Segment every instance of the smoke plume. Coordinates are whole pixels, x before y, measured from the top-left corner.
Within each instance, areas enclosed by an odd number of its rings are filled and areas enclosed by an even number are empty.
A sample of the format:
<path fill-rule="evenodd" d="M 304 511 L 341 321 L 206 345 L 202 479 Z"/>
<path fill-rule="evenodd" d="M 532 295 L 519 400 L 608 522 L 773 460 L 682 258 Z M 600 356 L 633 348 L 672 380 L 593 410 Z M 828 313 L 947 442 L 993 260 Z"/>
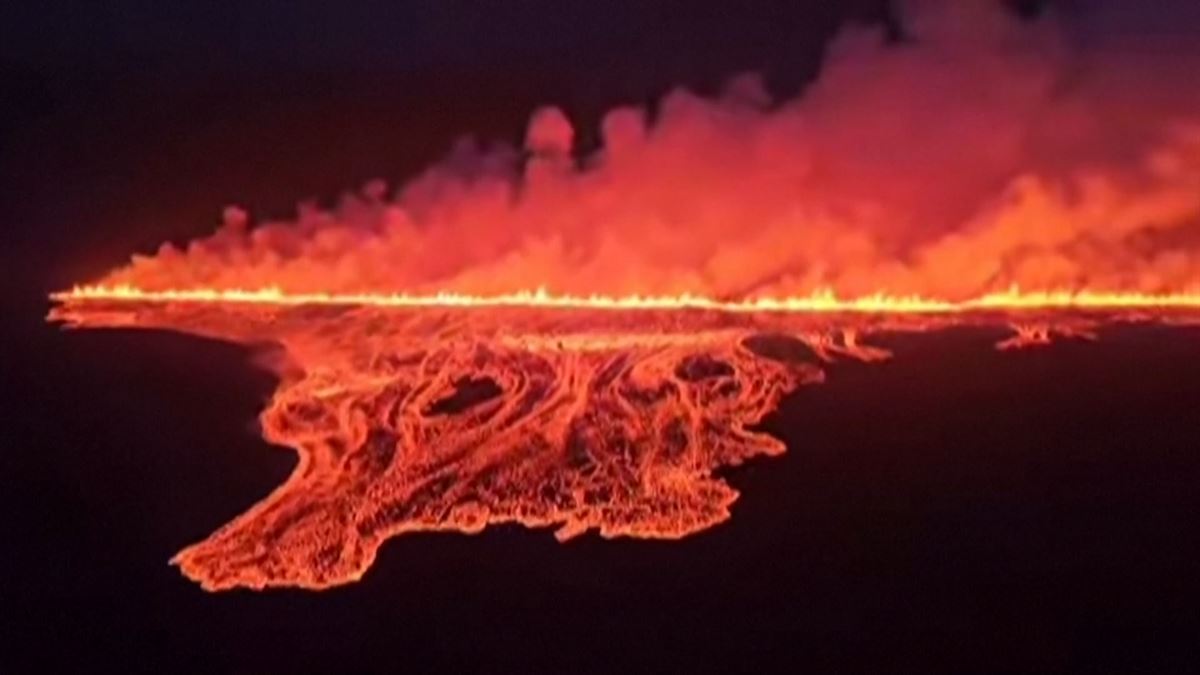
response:
<path fill-rule="evenodd" d="M 348 195 L 332 211 L 303 207 L 294 220 L 251 224 L 246 212 L 230 207 L 218 232 L 180 248 L 168 245 L 111 273 L 102 283 L 129 283 L 146 289 L 275 287 L 295 292 L 432 291 L 499 293 L 543 286 L 555 292 L 625 294 L 698 293 L 720 298 L 793 295 L 828 288 L 847 296 L 883 291 L 958 299 L 1018 285 L 1024 289 L 1090 289 L 1168 292 L 1200 288 L 1200 88 L 1188 83 L 1200 62 L 1196 49 L 1169 29 L 1129 31 L 1129 17 L 1106 5 L 1060 7 L 1032 20 L 1018 18 L 997 2 L 930 0 L 900 6 L 903 39 L 889 41 L 881 27 L 849 26 L 829 44 L 821 75 L 796 100 L 774 101 L 755 75 L 734 77 L 720 96 L 704 99 L 682 88 L 668 93 L 652 108 L 619 107 L 602 118 L 600 149 L 586 155 L 575 151 L 575 128 L 564 111 L 550 107 L 533 112 L 521 149 L 462 141 L 445 158 L 393 192 L 380 182 Z"/>

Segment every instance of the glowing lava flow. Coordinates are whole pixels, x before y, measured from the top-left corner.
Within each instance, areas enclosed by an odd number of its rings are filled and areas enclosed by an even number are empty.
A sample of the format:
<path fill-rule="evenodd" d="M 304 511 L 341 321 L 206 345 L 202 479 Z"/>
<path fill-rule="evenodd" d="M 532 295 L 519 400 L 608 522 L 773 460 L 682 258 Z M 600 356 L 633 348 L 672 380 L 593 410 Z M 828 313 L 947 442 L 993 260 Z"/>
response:
<path fill-rule="evenodd" d="M 1069 309 L 1200 308 L 1200 291 L 1176 293 L 1150 293 L 1079 290 L 1025 291 L 1015 288 L 960 301 L 943 300 L 915 295 L 894 295 L 883 292 L 844 299 L 829 290 L 817 291 L 808 295 L 726 301 L 690 294 L 652 296 L 571 295 L 551 293 L 542 288 L 488 296 L 441 292 L 426 295 L 399 293 L 360 293 L 356 294 L 290 293 L 274 287 L 254 290 L 201 288 L 192 289 L 145 290 L 126 285 L 110 286 L 80 286 L 53 296 L 56 300 L 123 300 L 157 302 L 194 302 L 360 305 L 392 307 L 526 307 L 601 309 L 696 309 L 732 312 L 868 312 L 913 313 L 970 312 L 984 310 Z"/>
<path fill-rule="evenodd" d="M 59 295 L 49 318 L 74 327 L 163 328 L 248 344 L 277 343 L 287 354 L 279 387 L 260 419 L 267 440 L 297 449 L 300 460 L 286 483 L 238 518 L 173 558 L 184 574 L 209 590 L 279 586 L 322 588 L 355 581 L 369 568 L 383 540 L 412 531 L 478 532 L 489 524 L 513 522 L 532 527 L 552 527 L 561 541 L 595 528 L 602 537 L 679 538 L 725 521 L 738 493 L 714 474 L 718 468 L 785 451 L 780 441 L 752 429 L 790 390 L 823 380 L 822 362 L 838 358 L 883 359 L 889 354 L 860 340 L 878 331 L 919 331 L 955 325 L 1009 323 L 1017 333 L 998 347 L 1042 345 L 1056 335 L 1088 337 L 1099 324 L 1112 320 L 1194 316 L 1198 295 L 1072 294 L 999 294 L 960 304 L 881 295 L 845 301 L 829 294 L 769 301 L 725 302 L 687 296 L 614 298 L 557 296 L 536 292 L 486 298 L 462 295 L 294 295 L 273 291 L 142 291 L 131 288 L 82 287 Z"/>

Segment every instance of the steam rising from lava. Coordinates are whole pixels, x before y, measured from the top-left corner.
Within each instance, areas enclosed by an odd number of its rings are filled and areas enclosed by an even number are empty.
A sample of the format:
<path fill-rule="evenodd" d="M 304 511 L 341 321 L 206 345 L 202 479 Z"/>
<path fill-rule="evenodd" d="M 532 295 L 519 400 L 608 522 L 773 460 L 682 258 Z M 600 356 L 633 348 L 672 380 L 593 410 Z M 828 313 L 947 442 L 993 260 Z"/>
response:
<path fill-rule="evenodd" d="M 715 100 L 675 90 L 650 109 L 623 106 L 603 117 L 601 149 L 580 156 L 572 123 L 557 107 L 538 110 L 530 120 L 524 151 L 467 141 L 392 196 L 380 182 L 346 196 L 332 212 L 304 206 L 295 221 L 267 222 L 251 228 L 246 213 L 232 207 L 218 232 L 178 250 L 169 244 L 100 280 L 147 289 L 276 287 L 289 292 L 440 291 L 492 294 L 544 287 L 557 293 L 668 294 L 687 292 L 722 299 L 806 294 L 829 287 L 845 298 L 879 292 L 959 299 L 1008 289 L 1176 292 L 1200 286 L 1200 90 L 1189 82 L 1200 60 L 1168 39 L 1142 44 L 1063 12 L 1024 23 L 993 1 L 905 2 L 901 12 L 907 40 L 888 45 L 880 28 L 847 28 L 830 45 L 821 77 L 796 101 L 773 102 L 755 76 L 736 77 Z"/>

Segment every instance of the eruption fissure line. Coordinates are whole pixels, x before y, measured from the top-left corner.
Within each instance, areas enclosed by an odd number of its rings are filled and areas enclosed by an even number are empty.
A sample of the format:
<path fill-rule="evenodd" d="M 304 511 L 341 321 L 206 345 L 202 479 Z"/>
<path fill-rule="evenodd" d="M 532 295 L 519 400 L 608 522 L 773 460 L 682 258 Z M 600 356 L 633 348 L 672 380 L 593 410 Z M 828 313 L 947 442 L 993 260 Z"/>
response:
<path fill-rule="evenodd" d="M 146 290 L 127 285 L 84 285 L 50 296 L 53 300 L 217 303 L 358 305 L 389 307 L 537 307 L 571 309 L 695 309 L 734 312 L 861 312 L 884 313 L 947 313 L 994 310 L 1183 308 L 1200 309 L 1200 291 L 1161 293 L 1079 290 L 1025 291 L 1015 288 L 959 301 L 930 298 L 918 295 L 895 295 L 882 292 L 844 299 L 828 289 L 802 296 L 771 297 L 726 301 L 690 294 L 646 296 L 577 295 L 552 293 L 542 288 L 495 295 L 477 295 L 452 292 L 439 292 L 425 295 L 402 293 L 292 293 L 274 287 L 254 290 L 205 288 L 187 289 Z"/>

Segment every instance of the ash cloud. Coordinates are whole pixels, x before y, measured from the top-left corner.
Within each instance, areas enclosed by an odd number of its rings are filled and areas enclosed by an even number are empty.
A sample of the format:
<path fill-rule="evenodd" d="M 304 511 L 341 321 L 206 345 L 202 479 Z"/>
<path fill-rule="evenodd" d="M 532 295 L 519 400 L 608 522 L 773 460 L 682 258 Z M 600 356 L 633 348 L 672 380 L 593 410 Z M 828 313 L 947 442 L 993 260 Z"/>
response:
<path fill-rule="evenodd" d="M 905 39 L 888 43 L 881 27 L 848 26 L 829 44 L 821 75 L 796 100 L 773 101 L 755 75 L 734 77 L 721 96 L 707 100 L 680 88 L 665 95 L 653 109 L 615 108 L 601 121 L 602 148 L 583 158 L 572 152 L 576 131 L 563 111 L 550 107 L 533 113 L 522 149 L 462 141 L 444 159 L 394 192 L 376 182 L 345 198 L 335 210 L 301 209 L 295 220 L 252 224 L 241 210 L 228 208 L 224 223 L 213 236 L 139 257 L 101 281 L 157 288 L 277 286 L 289 291 L 455 291 L 492 293 L 539 287 L 574 293 L 699 293 L 724 298 L 801 294 L 829 287 L 847 296 L 882 291 L 959 298 L 1005 288 L 1176 291 L 1200 288 L 1200 90 L 1191 79 L 1200 69 L 1199 32 L 1180 19 L 1196 8 L 1171 1 L 1133 12 L 1127 3 L 1064 3 L 1034 20 L 1020 20 L 997 2 L 913 0 L 899 7 Z"/>

